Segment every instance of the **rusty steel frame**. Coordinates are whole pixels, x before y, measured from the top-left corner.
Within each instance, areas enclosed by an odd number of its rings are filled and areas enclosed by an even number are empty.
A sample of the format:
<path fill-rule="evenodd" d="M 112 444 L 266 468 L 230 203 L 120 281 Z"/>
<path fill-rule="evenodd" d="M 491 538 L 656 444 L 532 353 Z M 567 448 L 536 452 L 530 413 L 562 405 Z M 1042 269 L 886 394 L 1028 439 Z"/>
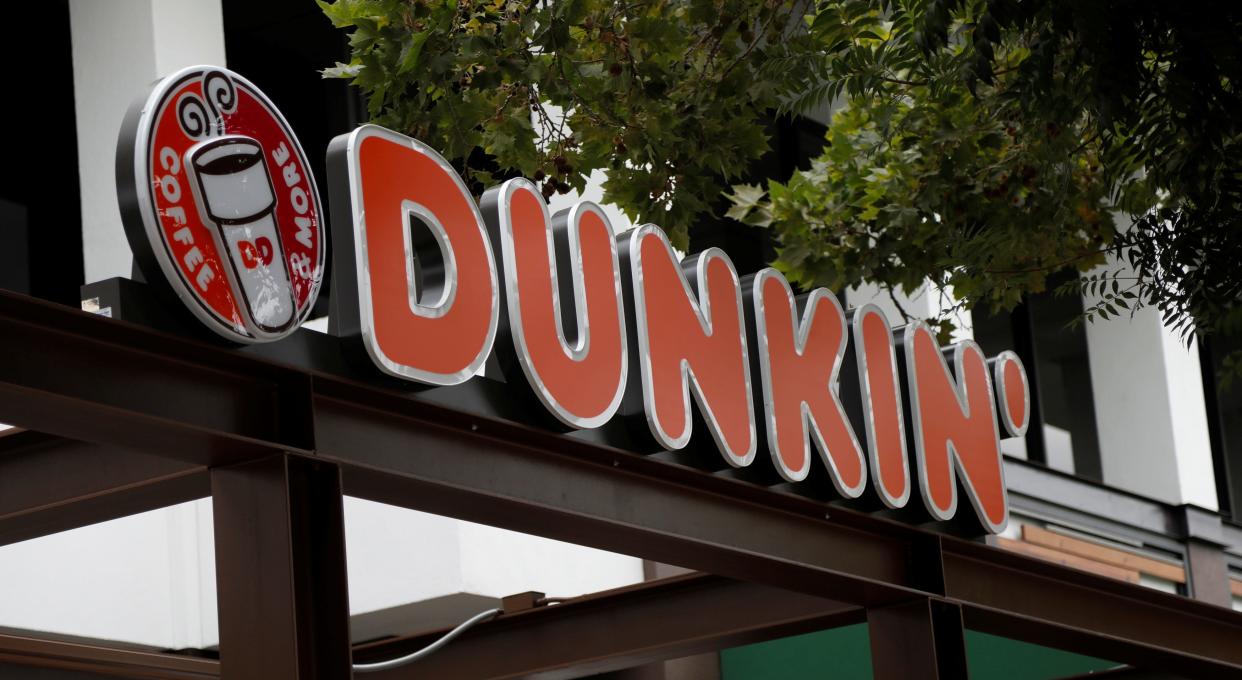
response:
<path fill-rule="evenodd" d="M 397 680 L 410 677 L 416 670 L 420 677 L 534 677 L 550 680 L 604 673 L 674 658 L 850 624 L 862 623 L 867 615 L 863 608 L 767 586 L 702 573 L 676 576 L 576 598 L 565 603 L 520 611 L 482 625 L 453 644 L 419 662 L 416 668 L 392 670 L 365 676 L 377 680 Z M 393 658 L 417 650 L 436 639 L 442 631 L 428 632 L 354 646 L 354 660 L 363 663 Z M 559 653 L 550 655 L 546 648 L 554 643 Z"/>
<path fill-rule="evenodd" d="M 40 678 L 55 680 L 57 671 L 63 671 L 76 680 L 87 674 L 103 677 L 140 678 L 148 680 L 213 680 L 220 677 L 219 664 L 216 660 L 146 651 L 112 648 L 95 645 L 11 635 L 0 635 L 0 677 L 14 677 L 5 672 L 18 668 L 41 668 Z"/>
<path fill-rule="evenodd" d="M 792 606 L 840 605 L 849 617 L 864 614 L 881 646 L 902 639 L 915 660 L 900 669 L 877 664 L 877 677 L 956 677 L 962 626 L 1145 667 L 1207 677 L 1242 671 L 1242 615 L 1217 606 L 1106 579 L 861 512 L 726 474 L 715 474 L 580 436 L 567 436 L 453 402 L 471 390 L 425 392 L 350 369 L 326 336 L 308 334 L 281 347 L 241 351 L 98 317 L 13 294 L 0 293 L 0 379 L 0 420 L 43 433 L 21 432 L 0 438 L 0 543 L 20 540 L 215 493 L 222 658 L 229 677 L 345 677 L 347 627 L 341 493 L 712 572 L 739 589 L 754 584 L 784 591 Z M 643 620 L 605 609 L 574 619 L 574 627 L 611 626 L 613 647 L 599 652 L 528 642 L 526 669 L 563 669 L 575 660 L 605 668 L 619 660 L 646 660 L 693 649 L 651 640 Z M 515 639 L 537 640 L 535 623 L 572 615 L 573 608 L 502 618 L 453 643 L 443 660 L 513 648 Z M 271 616 L 264 627 L 242 620 L 256 596 Z M 403 648 L 397 642 L 354 650 L 357 657 Z M 312 360 L 315 343 L 325 344 L 337 363 Z M 712 638 L 724 646 L 743 625 Z M 760 629 L 780 632 L 782 624 L 768 620 Z M 279 597 L 263 591 L 279 583 Z"/>
<path fill-rule="evenodd" d="M 561 678 L 608 672 L 655 661 L 866 621 L 865 609 L 766 586 L 705 574 L 690 574 L 655 580 L 573 599 L 562 604 L 537 607 L 486 623 L 413 668 L 392 670 L 366 676 L 379 680 L 396 680 L 417 673 L 417 677 L 518 677 Z M 173 680 L 221 677 L 222 670 L 234 675 L 228 663 L 210 659 L 0 634 L 0 676 L 6 664 L 62 670 L 82 670 L 105 676 L 138 677 Z M 416 650 L 443 634 L 444 630 L 431 630 L 353 646 L 353 659 L 360 663 L 391 658 Z M 563 651 L 558 655 L 546 655 L 541 646 L 548 640 L 558 640 Z M 255 646 L 255 651 L 267 652 L 266 664 L 279 664 L 283 656 Z M 288 673 L 268 666 L 261 677 L 284 677 Z M 260 626 L 258 615 L 248 617 Z M 273 477 L 269 467 L 263 476 Z"/>

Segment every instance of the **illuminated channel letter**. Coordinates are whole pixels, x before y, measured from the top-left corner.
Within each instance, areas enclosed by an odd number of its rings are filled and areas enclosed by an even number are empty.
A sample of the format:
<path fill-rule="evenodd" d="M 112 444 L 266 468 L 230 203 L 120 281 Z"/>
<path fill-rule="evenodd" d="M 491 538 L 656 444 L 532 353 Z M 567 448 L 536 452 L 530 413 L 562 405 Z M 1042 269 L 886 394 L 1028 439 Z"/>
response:
<path fill-rule="evenodd" d="M 605 424 L 617 410 L 623 395 L 628 367 L 617 249 L 613 229 L 603 212 L 593 203 L 581 202 L 549 219 L 548 208 L 535 185 L 524 179 L 514 179 L 487 191 L 481 201 L 482 209 L 502 264 L 501 286 L 508 329 L 516 362 L 540 401 L 561 422 L 574 428 L 592 428 Z"/>
<path fill-rule="evenodd" d="M 643 225 L 622 236 L 621 260 L 626 276 L 634 317 L 635 356 L 640 369 L 642 403 L 648 425 L 657 442 L 668 449 L 681 449 L 689 443 L 692 428 L 690 397 L 692 391 L 718 449 L 726 461 L 737 468 L 751 464 L 757 447 L 740 285 L 734 266 L 723 252 L 713 247 L 680 263 L 664 233 L 654 225 Z"/>
<path fill-rule="evenodd" d="M 882 310 L 873 304 L 867 304 L 852 311 L 853 337 L 871 472 L 878 496 L 887 507 L 895 509 L 904 507 L 909 500 L 911 489 L 901 397 L 894 340 L 891 328 Z"/>
<path fill-rule="evenodd" d="M 863 492 L 866 482 L 866 462 L 857 438 L 844 412 L 838 393 L 838 379 L 847 344 L 846 320 L 838 299 L 827 289 L 817 288 L 804 297 L 805 310 L 799 326 L 793 292 L 785 277 L 770 267 L 756 273 L 749 291 L 754 323 L 752 338 L 755 362 L 759 368 L 767 447 L 779 474 L 789 482 L 805 480 L 810 468 L 812 439 L 838 493 L 847 498 L 856 498 Z"/>
<path fill-rule="evenodd" d="M 1026 434 L 1030 421 L 1030 396 L 1028 380 L 1023 364 L 1013 351 L 1003 351 L 992 360 L 999 418 L 1004 430 L 1002 434 L 1017 438 Z"/>
<path fill-rule="evenodd" d="M 997 433 L 997 419 L 988 367 L 983 353 L 973 341 L 964 341 L 953 346 L 954 371 L 952 375 L 934 335 L 924 323 L 914 322 L 906 327 L 903 344 L 920 486 L 927 510 L 937 520 L 948 520 L 955 514 L 958 504 L 955 468 L 963 479 L 963 485 L 981 522 L 991 533 L 1000 533 L 1008 521 L 1008 506 Z"/>
<path fill-rule="evenodd" d="M 358 335 L 371 359 L 384 372 L 407 380 L 436 385 L 460 384 L 476 374 L 490 352 L 498 325 L 498 287 L 496 269 L 482 219 L 469 191 L 446 160 L 423 143 L 377 126 L 366 125 L 335 139 L 329 149 L 329 165 L 332 175 L 348 174 L 348 207 L 342 207 L 344 196 L 333 196 L 334 247 L 337 251 L 335 274 L 347 285 L 357 283 L 356 295 L 343 295 L 341 334 Z"/>

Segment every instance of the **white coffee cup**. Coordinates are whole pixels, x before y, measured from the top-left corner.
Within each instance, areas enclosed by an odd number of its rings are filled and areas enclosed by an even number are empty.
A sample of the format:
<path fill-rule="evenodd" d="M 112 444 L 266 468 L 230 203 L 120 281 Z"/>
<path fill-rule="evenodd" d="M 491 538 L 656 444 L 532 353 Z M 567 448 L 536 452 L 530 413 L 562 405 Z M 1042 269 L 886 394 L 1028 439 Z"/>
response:
<path fill-rule="evenodd" d="M 186 166 L 195 177 L 193 183 L 202 218 L 215 226 L 217 243 L 228 258 L 226 269 L 235 297 L 243 303 L 239 306 L 247 331 L 258 337 L 279 335 L 296 320 L 296 307 L 275 215 L 276 199 L 261 145 L 253 138 L 237 135 L 222 135 L 201 142 L 188 150 Z"/>

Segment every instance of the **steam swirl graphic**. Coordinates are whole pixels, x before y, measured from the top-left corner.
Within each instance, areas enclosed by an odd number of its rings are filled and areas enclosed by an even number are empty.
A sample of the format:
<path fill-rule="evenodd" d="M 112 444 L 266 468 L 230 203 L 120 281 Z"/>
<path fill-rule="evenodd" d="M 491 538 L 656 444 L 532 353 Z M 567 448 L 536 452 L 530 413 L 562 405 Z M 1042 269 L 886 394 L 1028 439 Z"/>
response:
<path fill-rule="evenodd" d="M 191 92 L 180 96 L 177 106 L 178 121 L 183 132 L 189 137 L 196 139 L 206 138 L 215 134 L 216 120 L 209 121 L 210 116 L 201 98 Z"/>
<path fill-rule="evenodd" d="M 201 78 L 203 97 L 193 92 L 183 94 L 177 101 L 177 118 L 182 130 L 188 137 L 198 140 L 219 136 L 224 132 L 224 114 L 234 112 L 237 104 L 237 91 L 232 79 L 227 74 L 217 70 L 204 72 Z"/>
<path fill-rule="evenodd" d="M 207 71 L 202 78 L 202 88 L 208 104 L 215 111 L 217 116 L 227 113 L 231 113 L 235 110 L 237 102 L 237 93 L 232 79 L 226 74 L 220 71 Z"/>

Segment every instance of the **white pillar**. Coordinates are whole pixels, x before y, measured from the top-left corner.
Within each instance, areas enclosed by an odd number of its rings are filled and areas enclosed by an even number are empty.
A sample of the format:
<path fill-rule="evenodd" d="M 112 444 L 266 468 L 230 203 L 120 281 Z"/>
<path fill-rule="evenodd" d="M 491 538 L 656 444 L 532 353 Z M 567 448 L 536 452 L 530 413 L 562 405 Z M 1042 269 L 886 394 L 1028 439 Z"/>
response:
<path fill-rule="evenodd" d="M 70 0 L 74 87 L 82 218 L 85 282 L 130 275 L 132 258 L 121 224 L 117 202 L 114 163 L 117 139 L 124 115 L 134 99 L 144 93 L 154 80 L 179 68 L 200 63 L 224 65 L 225 55 L 222 11 L 220 0 Z"/>
<path fill-rule="evenodd" d="M 1187 348 L 1174 332 L 1164 326 L 1157 309 L 1145 308 L 1133 314 L 1087 323 L 1086 330 L 1104 483 L 1174 504 L 1190 503 L 1213 510 L 1218 508 L 1197 344 Z M 1083 308 L 1090 308 L 1095 300 L 1086 297 Z"/>

